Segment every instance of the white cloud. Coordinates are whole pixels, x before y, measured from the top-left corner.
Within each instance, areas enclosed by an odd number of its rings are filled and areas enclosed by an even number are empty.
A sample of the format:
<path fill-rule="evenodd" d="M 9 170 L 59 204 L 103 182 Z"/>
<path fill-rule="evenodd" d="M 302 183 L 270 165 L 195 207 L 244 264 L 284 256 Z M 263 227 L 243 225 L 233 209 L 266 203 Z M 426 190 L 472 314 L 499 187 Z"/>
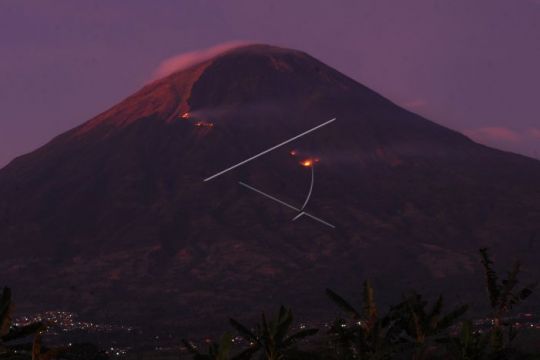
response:
<path fill-rule="evenodd" d="M 182 53 L 164 60 L 161 63 L 154 72 L 153 77 L 155 79 L 161 78 L 183 69 L 185 69 L 196 64 L 207 60 L 221 53 L 234 48 L 249 44 L 247 41 L 232 41 L 219 44 L 208 48 Z"/>

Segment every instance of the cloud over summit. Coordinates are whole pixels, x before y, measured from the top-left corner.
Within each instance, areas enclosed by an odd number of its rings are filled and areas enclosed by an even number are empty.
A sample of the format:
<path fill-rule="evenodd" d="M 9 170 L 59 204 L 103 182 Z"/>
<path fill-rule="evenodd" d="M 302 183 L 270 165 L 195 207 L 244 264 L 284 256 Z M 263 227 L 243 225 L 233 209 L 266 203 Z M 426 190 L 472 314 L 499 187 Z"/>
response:
<path fill-rule="evenodd" d="M 228 50 L 249 44 L 251 42 L 245 41 L 229 41 L 231 42 L 226 42 L 207 48 L 186 52 L 173 56 L 162 61 L 153 74 L 153 79 L 158 79 L 187 68 L 196 64 L 207 60 L 215 56 Z"/>

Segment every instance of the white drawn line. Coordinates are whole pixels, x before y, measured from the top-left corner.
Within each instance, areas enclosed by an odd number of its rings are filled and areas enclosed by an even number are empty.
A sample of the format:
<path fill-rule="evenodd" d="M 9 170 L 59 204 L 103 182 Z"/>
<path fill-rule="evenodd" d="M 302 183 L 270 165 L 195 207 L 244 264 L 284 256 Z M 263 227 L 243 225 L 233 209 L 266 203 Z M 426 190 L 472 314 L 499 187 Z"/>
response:
<path fill-rule="evenodd" d="M 292 221 L 294 221 L 301 217 L 301 216 L 305 214 L 303 211 L 301 212 L 292 219 Z"/>
<path fill-rule="evenodd" d="M 287 207 L 296 211 L 300 211 L 301 210 L 297 208 L 274 197 L 261 191 L 242 182 L 239 182 L 239 184 L 266 197 L 279 203 Z"/>
<path fill-rule="evenodd" d="M 251 186 L 239 181 L 238 183 L 243 186 L 257 193 L 266 197 L 287 207 L 293 210 L 297 211 L 301 211 L 301 210 L 281 200 Z M 299 215 L 303 214 L 319 222 L 332 228 L 335 228 L 335 226 L 315 216 L 310 214 L 307 212 L 302 211 Z"/>
<path fill-rule="evenodd" d="M 304 203 L 301 208 L 302 211 L 306 206 L 309 201 L 313 190 L 314 182 L 314 170 L 315 166 L 313 163 L 311 166 L 311 182 L 308 194 L 306 199 Z"/>
<path fill-rule="evenodd" d="M 334 118 L 321 124 L 296 136 L 285 141 L 266 150 L 245 160 L 230 167 L 211 176 L 205 179 L 204 178 L 204 182 L 208 181 L 236 168 L 245 164 L 261 156 L 274 150 L 295 140 L 316 130 L 337 120 Z"/>
<path fill-rule="evenodd" d="M 326 225 L 332 228 L 335 228 L 335 226 L 319 218 L 314 216 L 307 212 L 304 212 L 304 216 L 305 215 L 313 219 L 314 220 L 321 222 L 321 223 Z"/>

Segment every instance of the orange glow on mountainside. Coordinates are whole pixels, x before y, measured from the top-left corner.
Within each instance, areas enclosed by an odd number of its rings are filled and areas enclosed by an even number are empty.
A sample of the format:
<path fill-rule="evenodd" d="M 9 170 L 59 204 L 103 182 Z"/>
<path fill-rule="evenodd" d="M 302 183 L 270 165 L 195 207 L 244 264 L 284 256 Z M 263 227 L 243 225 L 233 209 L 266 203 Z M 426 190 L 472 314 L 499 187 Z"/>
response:
<path fill-rule="evenodd" d="M 301 165 L 305 167 L 311 167 L 315 165 L 315 163 L 317 163 L 321 160 L 318 158 L 308 158 L 306 159 L 301 161 L 300 164 Z"/>
<path fill-rule="evenodd" d="M 200 121 L 199 121 L 194 124 L 194 125 L 198 127 L 207 127 L 211 128 L 215 125 L 214 124 L 210 122 Z"/>

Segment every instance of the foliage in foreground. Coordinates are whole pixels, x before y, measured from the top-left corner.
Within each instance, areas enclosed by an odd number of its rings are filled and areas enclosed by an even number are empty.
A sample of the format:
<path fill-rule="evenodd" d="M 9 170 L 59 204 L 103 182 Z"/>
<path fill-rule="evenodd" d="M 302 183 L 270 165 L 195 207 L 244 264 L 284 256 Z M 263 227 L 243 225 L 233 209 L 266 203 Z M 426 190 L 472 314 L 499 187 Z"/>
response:
<path fill-rule="evenodd" d="M 532 294 L 536 284 L 531 284 L 524 287 L 519 286 L 520 263 L 516 262 L 503 278 L 495 270 L 487 249 L 480 249 L 481 262 L 484 273 L 489 307 L 489 324 L 484 328 L 475 327 L 471 319 L 459 320 L 467 311 L 467 305 L 462 305 L 446 311 L 442 295 L 430 303 L 420 294 L 413 292 L 405 295 L 400 302 L 381 315 L 375 299 L 375 292 L 368 280 L 363 283 L 361 304 L 357 307 L 332 290 L 326 289 L 327 296 L 342 312 L 343 316 L 335 320 L 327 332 L 318 337 L 313 337 L 318 333 L 318 329 L 302 329 L 294 331 L 292 310 L 282 307 L 270 318 L 263 312 L 260 322 L 250 328 L 231 318 L 230 323 L 235 331 L 248 345 L 244 350 L 235 351 L 232 334 L 224 334 L 218 343 L 211 343 L 205 353 L 185 339 L 184 344 L 195 360 L 314 360 L 318 359 L 341 360 L 393 360 L 410 359 L 487 360 L 540 359 L 540 355 L 527 355 L 520 351 L 514 343 L 519 331 L 508 320 L 512 310 Z M 23 326 L 14 326 L 11 317 L 13 307 L 11 289 L 3 288 L 0 298 L 0 360 L 102 359 L 107 357 L 96 349 L 79 351 L 73 348 L 47 348 L 42 345 L 42 337 L 47 325 L 39 322 Z M 300 342 L 313 338 L 304 349 L 299 348 Z M 24 341 L 32 337 L 31 343 Z"/>
<path fill-rule="evenodd" d="M 422 360 L 426 359 L 473 360 L 540 359 L 540 355 L 526 355 L 513 345 L 518 332 L 507 319 L 511 310 L 532 294 L 535 284 L 519 288 L 520 263 L 516 262 L 504 278 L 500 280 L 487 249 L 480 249 L 481 262 L 485 276 L 485 282 L 490 308 L 490 325 L 485 329 L 476 328 L 470 319 L 458 320 L 467 312 L 468 306 L 464 304 L 445 312 L 443 297 L 439 296 L 432 304 L 415 291 L 405 295 L 402 300 L 381 316 L 375 300 L 374 290 L 368 280 L 363 283 L 362 294 L 363 301 L 357 308 L 331 289 L 326 290 L 327 297 L 343 312 L 344 317 L 336 319 L 321 341 L 310 344 L 311 352 L 300 351 L 296 344 L 316 334 L 318 329 L 305 329 L 290 335 L 293 318 L 291 310 L 281 307 L 278 314 L 269 321 L 263 312 L 260 322 L 250 329 L 231 318 L 231 325 L 249 346 L 232 356 L 232 335 L 225 334 L 219 343 L 211 344 L 207 353 L 202 353 L 188 341 L 183 342 L 192 353 L 194 360 L 242 360 L 255 359 L 278 360 L 322 359 L 341 360 L 381 360 L 404 359 Z"/>
<path fill-rule="evenodd" d="M 250 347 L 239 355 L 239 359 L 248 359 L 260 352 L 264 359 L 273 360 L 277 360 L 286 358 L 288 353 L 293 350 L 297 342 L 314 335 L 319 331 L 316 329 L 303 329 L 290 335 L 293 319 L 293 315 L 291 309 L 285 309 L 282 305 L 276 317 L 268 321 L 265 314 L 262 314 L 260 323 L 256 325 L 253 331 L 233 319 L 229 320 L 231 324 L 245 340 L 249 342 Z"/>

